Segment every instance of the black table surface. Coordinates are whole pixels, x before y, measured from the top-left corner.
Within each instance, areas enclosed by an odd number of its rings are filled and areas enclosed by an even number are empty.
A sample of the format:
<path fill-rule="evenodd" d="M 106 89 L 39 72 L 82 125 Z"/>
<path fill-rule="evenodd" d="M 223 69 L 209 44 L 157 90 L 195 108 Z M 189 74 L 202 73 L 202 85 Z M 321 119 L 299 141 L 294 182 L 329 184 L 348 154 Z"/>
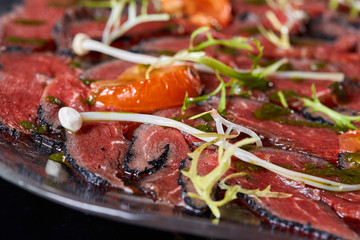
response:
<path fill-rule="evenodd" d="M 156 239 L 175 239 L 179 240 L 184 239 L 198 240 L 203 238 L 195 236 L 178 233 L 161 231 L 161 230 L 147 228 L 129 224 L 117 222 L 91 215 L 65 207 L 37 196 L 22 189 L 0 178 L 0 189 L 1 193 L 0 202 L 0 239 L 74 239 L 104 239 L 113 238 L 120 239 L 124 237 L 130 237 L 137 239 L 142 236 L 153 237 Z"/>

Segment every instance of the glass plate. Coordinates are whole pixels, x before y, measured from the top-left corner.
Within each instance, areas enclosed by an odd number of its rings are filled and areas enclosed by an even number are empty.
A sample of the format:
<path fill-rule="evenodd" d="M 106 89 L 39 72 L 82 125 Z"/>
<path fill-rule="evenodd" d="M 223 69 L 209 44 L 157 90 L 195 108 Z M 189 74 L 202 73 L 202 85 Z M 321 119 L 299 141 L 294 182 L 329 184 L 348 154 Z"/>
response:
<path fill-rule="evenodd" d="M 146 226 L 168 231 L 173 231 L 206 237 L 228 239 L 300 239 L 304 238 L 291 232 L 281 231 L 261 222 L 256 216 L 246 209 L 234 208 L 229 204 L 222 211 L 223 217 L 218 224 L 213 223 L 213 218 L 207 217 L 195 216 L 183 209 L 177 209 L 141 196 L 130 195 L 113 189 L 105 189 L 89 183 L 69 170 L 66 166 L 61 166 L 59 177 L 47 176 L 45 169 L 48 159 L 42 155 L 38 155 L 38 151 L 46 151 L 43 146 L 39 146 L 34 142 L 20 141 L 0 133 L 0 177 L 18 186 L 39 196 L 71 208 L 117 221 Z M 10 10 L 12 5 L 21 1 L 7 0 L 0 0 L 0 15 Z"/>

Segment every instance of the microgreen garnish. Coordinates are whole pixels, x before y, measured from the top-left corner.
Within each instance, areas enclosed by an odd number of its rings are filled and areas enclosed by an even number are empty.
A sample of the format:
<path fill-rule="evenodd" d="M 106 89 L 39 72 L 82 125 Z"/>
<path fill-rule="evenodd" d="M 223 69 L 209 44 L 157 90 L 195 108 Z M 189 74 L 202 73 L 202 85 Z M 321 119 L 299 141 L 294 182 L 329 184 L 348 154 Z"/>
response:
<path fill-rule="evenodd" d="M 285 97 L 284 93 L 282 91 L 278 91 L 277 94 L 279 98 L 281 104 L 284 108 L 288 108 L 288 104 Z"/>
<path fill-rule="evenodd" d="M 218 166 L 204 176 L 198 175 L 197 166 L 203 150 L 215 142 L 215 141 L 204 144 L 193 152 L 188 154 L 192 159 L 190 169 L 181 171 L 184 176 L 190 179 L 197 193 L 192 192 L 188 192 L 188 197 L 199 199 L 204 201 L 210 209 L 216 218 L 220 218 L 220 212 L 218 208 L 237 198 L 237 194 L 240 193 L 248 194 L 255 197 L 290 197 L 293 195 L 284 193 L 272 192 L 270 190 L 270 186 L 262 191 L 258 190 L 251 190 L 245 189 L 238 185 L 229 186 L 225 182 L 230 178 L 247 176 L 247 173 L 243 172 L 235 173 L 223 178 L 226 172 L 230 169 L 231 163 L 231 158 L 235 151 L 235 148 L 254 143 L 258 139 L 248 138 L 240 141 L 225 150 L 220 144 L 218 154 Z M 216 184 L 219 184 L 219 187 L 225 191 L 223 200 L 213 200 L 212 195 L 213 189 Z"/>
<path fill-rule="evenodd" d="M 290 1 L 286 0 L 280 0 L 276 1 L 272 0 L 267 0 L 268 5 L 273 8 L 282 10 L 286 17 L 286 22 L 282 23 L 275 14 L 274 12 L 268 11 L 265 13 L 266 17 L 272 25 L 275 30 L 281 35 L 279 37 L 274 31 L 267 29 L 262 25 L 257 26 L 259 30 L 264 36 L 264 37 L 274 44 L 278 47 L 284 49 L 288 49 L 291 47 L 290 42 L 290 30 L 294 25 L 297 21 L 302 20 L 306 17 L 304 11 L 294 9 Z"/>
<path fill-rule="evenodd" d="M 59 106 L 64 106 L 65 104 L 59 99 L 55 97 L 51 96 L 47 96 L 45 99 L 49 102 L 50 102 Z"/>
<path fill-rule="evenodd" d="M 160 13 L 148 14 L 148 5 L 150 0 L 140 0 L 141 6 L 140 14 L 137 13 L 137 0 L 110 0 L 110 4 L 112 9 L 105 28 L 103 34 L 102 41 L 107 44 L 109 44 L 121 36 L 125 33 L 130 29 L 137 25 L 145 22 L 162 21 L 168 21 L 170 18 L 170 14 Z M 128 9 L 128 17 L 126 21 L 122 21 L 122 15 L 124 10 L 127 5 Z"/>
<path fill-rule="evenodd" d="M 344 115 L 333 110 L 322 104 L 316 95 L 316 90 L 314 85 L 312 85 L 312 87 L 313 99 L 305 98 L 301 99 L 304 101 L 304 106 L 309 107 L 311 107 L 311 112 L 321 112 L 325 114 L 331 118 L 338 127 L 344 128 L 344 130 L 351 129 L 356 130 L 354 129 L 358 129 L 350 122 L 360 122 L 360 116 L 350 116 Z"/>
<path fill-rule="evenodd" d="M 231 39 L 214 39 L 214 38 L 209 31 L 210 31 L 210 27 L 203 27 L 196 30 L 191 34 L 190 38 L 190 42 L 189 51 L 201 51 L 208 47 L 212 46 L 217 45 L 233 48 L 245 50 L 253 50 L 252 46 L 249 43 L 249 42 L 248 38 L 242 37 L 235 37 Z M 202 42 L 195 46 L 194 41 L 195 37 L 204 32 L 208 32 L 206 34 L 206 40 Z"/>
<path fill-rule="evenodd" d="M 182 111 L 183 112 L 191 105 L 208 99 L 213 96 L 221 92 L 221 96 L 218 111 L 223 112 L 226 107 L 226 87 L 231 87 L 232 91 L 236 89 L 237 93 L 241 92 L 240 88 L 244 86 L 248 87 L 250 89 L 259 89 L 264 91 L 270 87 L 270 83 L 265 77 L 276 72 L 279 67 L 287 61 L 286 59 L 282 59 L 264 68 L 260 68 L 258 64 L 263 54 L 263 48 L 257 40 L 254 40 L 254 44 L 258 51 L 258 55 L 249 54 L 249 57 L 253 60 L 253 64 L 250 70 L 246 71 L 238 71 L 217 60 L 205 55 L 207 54 L 203 51 L 206 47 L 217 45 L 246 50 L 253 50 L 253 47 L 248 43 L 249 39 L 244 38 L 238 39 L 231 39 L 215 40 L 207 27 L 203 27 L 194 31 L 190 38 L 190 48 L 180 51 L 172 57 L 164 57 L 152 64 L 151 64 L 146 73 L 146 77 L 148 78 L 150 72 L 154 69 L 179 62 L 193 62 L 197 64 L 200 64 L 212 70 L 216 75 L 220 82 L 218 87 L 212 93 L 195 98 L 189 98 L 186 96 L 183 104 Z M 206 37 L 208 39 L 194 47 L 194 40 L 197 35 L 207 32 Z M 221 75 L 229 77 L 232 79 L 227 85 L 221 77 Z"/>

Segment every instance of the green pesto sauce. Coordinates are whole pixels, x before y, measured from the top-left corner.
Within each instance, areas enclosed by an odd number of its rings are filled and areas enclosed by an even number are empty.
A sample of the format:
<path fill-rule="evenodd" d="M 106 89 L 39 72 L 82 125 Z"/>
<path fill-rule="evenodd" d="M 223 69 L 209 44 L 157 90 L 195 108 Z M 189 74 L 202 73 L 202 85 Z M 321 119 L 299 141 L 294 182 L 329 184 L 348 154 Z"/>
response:
<path fill-rule="evenodd" d="M 49 102 L 55 104 L 59 106 L 64 106 L 65 104 L 60 100 L 59 99 L 52 96 L 47 96 L 45 99 Z"/>
<path fill-rule="evenodd" d="M 42 46 L 46 44 L 47 42 L 47 40 L 38 38 L 25 38 L 9 36 L 8 38 L 7 36 L 5 40 L 10 43 L 25 44 L 38 45 Z"/>
<path fill-rule="evenodd" d="M 296 100 L 300 97 L 299 96 L 296 91 L 292 90 L 283 90 L 280 92 L 282 92 L 287 102 L 288 101 Z M 280 91 L 276 91 L 276 92 L 270 94 L 269 97 L 270 100 L 277 103 L 280 103 L 280 99 L 278 93 Z"/>
<path fill-rule="evenodd" d="M 342 170 L 337 168 L 330 164 L 326 165 L 326 167 L 322 169 L 321 170 L 318 166 L 311 164 L 305 164 L 304 166 L 307 170 L 303 171 L 304 173 L 320 177 L 338 177 L 341 182 L 349 184 L 359 184 L 360 182 L 360 170 L 359 168 L 353 169 L 346 169 Z"/>
<path fill-rule="evenodd" d="M 40 26 L 45 24 L 45 21 L 41 20 L 31 19 L 24 19 L 18 18 L 20 19 L 15 19 L 13 22 L 16 24 L 20 25 L 35 26 Z"/>
<path fill-rule="evenodd" d="M 208 125 L 198 125 L 196 126 L 195 127 L 195 128 L 201 131 L 206 132 L 214 132 L 215 130 L 212 126 Z"/>
<path fill-rule="evenodd" d="M 330 125 L 319 123 L 307 121 L 303 121 L 286 119 L 282 118 L 290 115 L 294 112 L 291 109 L 285 108 L 275 104 L 269 103 L 264 103 L 261 108 L 257 110 L 253 113 L 255 118 L 259 120 L 269 120 L 284 124 L 299 126 L 304 126 L 314 128 L 328 128 L 337 132 L 343 132 L 344 128 L 338 126 Z"/>
<path fill-rule="evenodd" d="M 292 110 L 288 109 L 289 108 L 284 108 L 278 105 L 270 103 L 264 103 L 261 108 L 255 111 L 254 114 L 255 118 L 259 120 L 271 120 L 276 119 L 280 117 L 287 116 L 291 114 L 292 114 Z"/>
<path fill-rule="evenodd" d="M 22 121 L 18 124 L 22 127 L 27 130 L 29 130 L 39 133 L 43 133 L 48 131 L 49 130 L 47 126 L 38 126 L 40 127 L 33 125 L 35 124 L 26 121 Z"/>
<path fill-rule="evenodd" d="M 242 161 L 238 161 L 234 163 L 235 168 L 240 171 L 246 171 L 244 170 L 253 171 L 260 171 L 264 170 L 264 168 L 259 166 Z"/>

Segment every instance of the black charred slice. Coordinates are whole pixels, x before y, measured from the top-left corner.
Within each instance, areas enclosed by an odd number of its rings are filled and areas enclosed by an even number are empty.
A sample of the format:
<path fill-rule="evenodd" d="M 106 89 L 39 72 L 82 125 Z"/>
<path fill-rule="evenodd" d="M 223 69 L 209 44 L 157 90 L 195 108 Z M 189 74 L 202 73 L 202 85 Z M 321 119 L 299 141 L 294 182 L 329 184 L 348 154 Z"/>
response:
<path fill-rule="evenodd" d="M 182 188 L 179 184 L 179 178 L 181 162 L 185 159 L 190 151 L 190 149 L 182 134 L 178 130 L 156 126 L 142 124 L 133 132 L 133 141 L 126 156 L 124 164 L 124 170 L 138 177 L 139 186 L 144 192 L 156 200 L 166 202 L 173 205 L 183 205 L 183 201 L 181 197 Z"/>

